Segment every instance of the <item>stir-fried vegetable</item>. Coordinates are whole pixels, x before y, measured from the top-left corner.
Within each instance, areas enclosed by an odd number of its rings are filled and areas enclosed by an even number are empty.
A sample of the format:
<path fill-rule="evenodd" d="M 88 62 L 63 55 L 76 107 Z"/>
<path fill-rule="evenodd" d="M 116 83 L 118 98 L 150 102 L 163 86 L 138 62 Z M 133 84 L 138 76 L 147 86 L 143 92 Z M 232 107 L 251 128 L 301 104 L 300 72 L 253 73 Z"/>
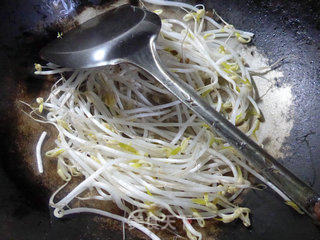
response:
<path fill-rule="evenodd" d="M 239 218 L 245 226 L 250 226 L 249 209 L 237 206 L 231 202 L 245 189 L 250 187 L 250 183 L 247 179 L 249 172 L 267 184 L 288 200 L 283 194 L 248 165 L 245 160 L 231 146 L 209 130 L 208 126 L 157 82 L 135 67 L 125 64 L 87 70 L 76 70 L 61 68 L 52 64 L 46 66 L 36 65 L 36 74 L 62 74 L 60 79 L 53 87 L 49 97 L 45 100 L 38 98 L 38 111 L 33 111 L 41 121 L 54 125 L 58 132 L 55 148 L 47 152 L 45 156 L 57 159 L 57 172 L 64 181 L 70 181 L 73 176 L 83 175 L 86 179 L 57 202 L 53 201 L 55 195 L 61 188 L 51 197 L 50 204 L 54 209 L 57 217 L 79 212 L 89 212 L 103 215 L 119 220 L 139 229 L 153 239 L 160 239 L 146 227 L 151 226 L 163 226 L 170 217 L 182 220 L 187 236 L 191 239 L 202 239 L 201 233 L 194 229 L 196 222 L 201 227 L 205 226 L 206 219 L 214 219 L 227 223 Z M 254 34 L 236 29 L 222 20 L 223 25 L 207 16 L 203 5 L 193 6 L 183 3 L 154 0 L 149 0 L 145 2 L 182 8 L 187 12 L 182 19 L 162 19 L 162 28 L 157 43 L 157 49 L 161 59 L 171 73 L 189 84 L 218 111 L 235 125 L 239 126 L 249 136 L 255 135 L 260 123 L 260 111 L 254 99 L 254 89 L 251 83 L 251 70 L 245 64 L 245 59 L 229 44 L 232 37 L 242 43 L 248 43 Z M 83 201 L 94 199 L 115 202 L 120 209 L 127 213 L 128 219 L 102 210 L 85 208 L 70 208 L 69 204 L 77 198 Z M 154 11 L 161 16 L 163 9 Z M 42 134 L 39 144 L 39 149 L 44 138 Z M 39 171 L 42 165 L 39 159 Z"/>

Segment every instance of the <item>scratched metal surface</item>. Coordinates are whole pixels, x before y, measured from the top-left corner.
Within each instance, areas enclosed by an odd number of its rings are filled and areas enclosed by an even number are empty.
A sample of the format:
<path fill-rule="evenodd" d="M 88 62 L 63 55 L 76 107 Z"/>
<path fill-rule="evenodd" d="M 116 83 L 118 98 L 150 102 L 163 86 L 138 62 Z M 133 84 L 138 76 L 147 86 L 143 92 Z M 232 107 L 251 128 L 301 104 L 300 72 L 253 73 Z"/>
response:
<path fill-rule="evenodd" d="M 0 229 L 1 239 L 27 240 L 32 239 L 59 239 L 63 240 L 82 239 L 122 239 L 122 233 L 116 229 L 118 224 L 106 223 L 107 228 L 101 227 L 101 222 L 89 215 L 83 215 L 60 220 L 53 218 L 47 205 L 49 190 L 42 185 L 50 186 L 50 182 L 43 183 L 40 176 L 34 176 L 34 170 L 25 164 L 25 160 L 34 158 L 31 145 L 37 138 L 33 134 L 42 130 L 43 126 L 35 124 L 23 127 L 26 120 L 17 109 L 17 97 L 30 101 L 42 93 L 52 82 L 35 78 L 32 74 L 34 62 L 38 61 L 38 51 L 48 40 L 53 38 L 66 21 L 65 14 L 72 14 L 72 7 L 103 4 L 108 1 L 74 1 L 75 5 L 63 12 L 47 7 L 54 1 L 46 0 L 41 1 L 33 0 L 1 0 L 0 5 L 0 15 L 2 20 L 0 24 L 0 73 L 2 77 L 0 111 L 1 160 L 0 175 Z M 255 32 L 257 36 L 252 43 L 270 59 L 274 61 L 286 55 L 293 55 L 298 57 L 283 62 L 280 69 L 285 75 L 276 83 L 280 86 L 288 84 L 292 86 L 293 106 L 287 118 L 294 122 L 290 135 L 285 141 L 283 149 L 286 153 L 284 158 L 279 161 L 320 192 L 320 146 L 320 76 L 320 5 L 318 1 L 290 1 L 268 0 L 264 1 L 252 0 L 217 0 L 204 2 L 207 6 L 214 7 L 223 18 L 240 28 Z M 242 226 L 240 222 L 217 225 L 221 230 L 218 238 L 240 240 L 247 239 L 301 239 L 312 240 L 320 239 L 320 231 L 307 217 L 299 215 L 284 205 L 280 199 L 269 190 L 261 191 L 251 190 L 244 198 L 242 205 L 252 208 L 252 226 L 248 229 Z M 138 239 L 129 235 L 127 239 Z M 58 21 L 60 24 L 51 24 Z"/>

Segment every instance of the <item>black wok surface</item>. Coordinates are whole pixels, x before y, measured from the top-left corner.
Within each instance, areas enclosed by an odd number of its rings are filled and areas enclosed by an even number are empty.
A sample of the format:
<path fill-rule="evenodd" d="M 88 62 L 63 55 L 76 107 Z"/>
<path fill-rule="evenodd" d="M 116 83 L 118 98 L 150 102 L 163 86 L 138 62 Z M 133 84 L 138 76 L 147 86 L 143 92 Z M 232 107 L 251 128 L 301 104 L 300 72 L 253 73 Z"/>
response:
<path fill-rule="evenodd" d="M 0 75 L 1 79 L 0 96 L 0 134 L 1 138 L 0 165 L 0 239 L 17 240 L 53 239 L 66 240 L 80 239 L 87 240 L 109 239 L 113 240 L 122 238 L 122 232 L 102 228 L 91 215 L 79 215 L 58 220 L 53 217 L 47 204 L 49 192 L 41 186 L 41 181 L 33 177 L 31 171 L 24 164 L 21 148 L 17 139 L 18 130 L 17 111 L 15 104 L 17 96 L 22 94 L 20 87 L 22 83 L 27 86 L 24 93 L 36 97 L 39 87 L 46 83 L 32 75 L 33 63 L 39 61 L 38 51 L 50 39 L 54 39 L 61 25 L 52 24 L 58 20 L 61 24 L 64 20 L 64 14 L 58 14 L 49 10 L 46 6 L 51 0 L 1 0 L 0 5 Z M 320 3 L 316 0 L 303 1 L 257 0 L 216 0 L 204 2 L 207 7 L 213 7 L 224 19 L 242 29 L 256 33 L 253 44 L 269 58 L 274 61 L 284 56 L 292 54 L 299 57 L 284 61 L 279 68 L 285 74 L 278 82 L 279 86 L 286 84 L 292 85 L 294 107 L 287 119 L 294 119 L 294 125 L 289 138 L 285 142 L 284 149 L 288 149 L 290 157 L 279 159 L 282 163 L 320 193 L 320 61 Z M 246 228 L 238 221 L 226 225 L 218 224 L 221 229 L 218 239 L 247 240 L 255 239 L 264 240 L 288 239 L 293 240 L 313 240 L 320 239 L 320 231 L 307 216 L 301 216 L 283 203 L 271 190 L 259 191 L 251 190 L 244 198 L 242 205 L 252 208 L 252 227 Z M 91 1 L 74 1 L 76 6 L 97 5 L 108 1 Z M 30 136 L 25 135 L 25 141 L 30 141 Z M 127 236 L 128 240 L 136 238 Z"/>

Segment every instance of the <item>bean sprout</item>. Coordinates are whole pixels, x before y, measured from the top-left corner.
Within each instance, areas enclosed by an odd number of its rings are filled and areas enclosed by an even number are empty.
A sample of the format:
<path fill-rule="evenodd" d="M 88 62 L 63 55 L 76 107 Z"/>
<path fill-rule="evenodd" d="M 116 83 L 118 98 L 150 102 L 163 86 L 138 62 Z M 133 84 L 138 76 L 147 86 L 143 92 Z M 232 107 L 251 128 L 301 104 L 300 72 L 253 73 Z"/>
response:
<path fill-rule="evenodd" d="M 70 192 L 58 201 L 54 201 L 55 196 L 62 188 L 55 192 L 50 201 L 50 205 L 55 209 L 54 213 L 58 217 L 74 213 L 87 212 L 103 215 L 120 221 L 138 229 L 154 240 L 159 238 L 146 227 L 162 226 L 173 217 L 183 224 L 187 236 L 191 239 L 202 239 L 201 233 L 195 229 L 196 221 L 201 228 L 205 226 L 207 219 L 214 219 L 227 223 L 239 218 L 245 226 L 250 226 L 249 209 L 235 205 L 232 201 L 245 189 L 252 186 L 246 177 L 251 173 L 286 198 L 278 189 L 256 172 L 236 150 L 209 129 L 207 125 L 173 96 L 161 85 L 136 67 L 127 64 L 84 70 L 67 69 L 51 64 L 44 66 L 36 64 L 36 74 L 61 74 L 61 79 L 53 86 L 49 97 L 44 101 L 38 101 L 40 111 L 46 122 L 55 126 L 59 136 L 55 141 L 56 147 L 46 153 L 47 157 L 57 159 L 57 173 L 66 182 L 77 176 L 85 176 L 84 180 Z M 206 15 L 204 5 L 191 6 L 185 3 L 157 0 L 146 0 L 148 3 L 182 8 L 187 14 L 181 19 L 162 19 L 162 27 L 157 43 L 157 50 L 162 61 L 173 74 L 190 85 L 219 112 L 248 135 L 254 137 L 259 127 L 261 113 L 255 101 L 255 94 L 252 85 L 251 75 L 254 70 L 246 66 L 245 60 L 229 43 L 229 39 L 233 38 L 241 43 L 248 43 L 254 34 L 238 30 L 222 20 L 222 25 Z M 127 218 L 103 210 L 86 208 L 70 208 L 75 200 L 83 202 L 94 199 L 102 201 L 112 201 L 122 210 Z M 40 173 L 41 169 L 40 147 L 36 147 Z M 44 137 L 42 134 L 37 145 L 41 146 Z M 158 9 L 154 12 L 161 15 L 164 10 Z M 39 114 L 33 109 L 33 116 Z"/>
<path fill-rule="evenodd" d="M 43 166 L 41 154 L 41 148 L 44 140 L 47 134 L 48 133 L 44 131 L 41 135 L 37 144 L 36 148 L 36 152 L 37 164 L 39 173 L 43 173 Z"/>

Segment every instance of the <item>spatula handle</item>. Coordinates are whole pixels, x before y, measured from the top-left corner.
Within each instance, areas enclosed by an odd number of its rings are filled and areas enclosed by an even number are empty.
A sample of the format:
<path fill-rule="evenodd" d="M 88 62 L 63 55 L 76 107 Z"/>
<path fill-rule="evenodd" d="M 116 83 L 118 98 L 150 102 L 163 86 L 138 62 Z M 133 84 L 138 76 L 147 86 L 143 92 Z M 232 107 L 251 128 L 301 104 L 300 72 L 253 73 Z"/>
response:
<path fill-rule="evenodd" d="M 318 222 L 320 222 L 320 196 L 310 187 L 303 182 L 278 162 L 270 155 L 253 141 L 221 115 L 198 95 L 191 87 L 184 82 L 174 77 L 163 68 L 154 46 L 154 41 L 152 38 L 150 45 L 145 47 L 146 49 L 137 51 L 136 55 L 132 56 L 131 62 L 148 72 L 163 85 L 182 102 L 201 118 L 219 135 L 226 141 L 237 149 L 267 180 L 271 182 L 284 193 L 306 213 Z"/>

